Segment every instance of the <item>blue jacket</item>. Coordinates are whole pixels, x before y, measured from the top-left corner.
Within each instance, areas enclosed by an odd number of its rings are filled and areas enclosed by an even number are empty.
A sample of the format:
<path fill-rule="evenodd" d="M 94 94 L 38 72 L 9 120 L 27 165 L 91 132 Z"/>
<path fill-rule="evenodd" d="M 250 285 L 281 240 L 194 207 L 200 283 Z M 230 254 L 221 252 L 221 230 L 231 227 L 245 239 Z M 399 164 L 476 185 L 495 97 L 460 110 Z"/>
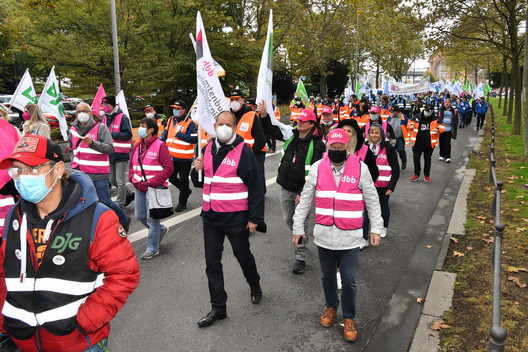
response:
<path fill-rule="evenodd" d="M 480 100 L 477 104 L 475 109 L 476 113 L 480 115 L 484 115 L 487 113 L 488 109 L 488 107 L 485 101 L 484 100 Z"/>
<path fill-rule="evenodd" d="M 465 101 L 461 101 L 459 105 L 458 109 L 461 114 L 464 114 L 470 111 L 471 108 L 469 102 Z"/>

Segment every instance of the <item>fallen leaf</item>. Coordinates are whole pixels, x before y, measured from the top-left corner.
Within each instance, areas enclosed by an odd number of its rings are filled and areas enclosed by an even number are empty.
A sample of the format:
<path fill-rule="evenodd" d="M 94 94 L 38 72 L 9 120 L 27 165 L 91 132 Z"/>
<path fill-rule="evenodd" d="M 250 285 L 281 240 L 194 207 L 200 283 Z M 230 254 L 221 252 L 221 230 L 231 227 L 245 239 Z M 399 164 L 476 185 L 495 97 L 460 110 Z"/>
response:
<path fill-rule="evenodd" d="M 480 219 L 487 219 L 487 217 L 483 216 L 478 216 L 475 218 Z"/>
<path fill-rule="evenodd" d="M 521 218 L 523 221 L 528 222 L 528 218 Z"/>
<path fill-rule="evenodd" d="M 443 321 L 436 321 L 432 323 L 431 329 L 435 330 L 439 330 L 447 328 L 450 328 L 450 326 L 444 323 L 446 322 Z"/>
<path fill-rule="evenodd" d="M 507 265 L 505 270 L 508 272 L 513 272 L 518 273 L 519 271 L 528 272 L 528 269 L 520 267 L 508 266 Z"/>
<path fill-rule="evenodd" d="M 519 233 L 526 232 L 526 228 L 516 228 L 516 232 Z"/>
<path fill-rule="evenodd" d="M 469 251 L 471 251 L 473 248 L 474 247 L 468 246 L 465 248 Z"/>
<path fill-rule="evenodd" d="M 432 337 L 436 336 L 432 333 L 429 333 L 428 336 Z"/>
<path fill-rule="evenodd" d="M 512 209 L 510 209 L 514 212 L 519 212 L 520 209 L 516 208 Z"/>
<path fill-rule="evenodd" d="M 524 166 L 520 166 L 519 169 L 526 169 L 526 167 Z"/>
<path fill-rule="evenodd" d="M 515 175 L 512 175 L 509 177 L 508 178 L 512 180 L 514 179 L 518 179 L 519 177 Z"/>
<path fill-rule="evenodd" d="M 499 193 L 504 194 L 508 191 L 504 190 L 500 190 L 502 191 Z"/>
<path fill-rule="evenodd" d="M 459 240 L 458 239 L 454 237 L 450 237 L 451 241 L 453 241 L 453 242 L 458 244 L 459 242 Z"/>
<path fill-rule="evenodd" d="M 432 248 L 434 247 L 431 245 L 428 245 L 425 247 L 429 249 Z"/>
<path fill-rule="evenodd" d="M 515 182 L 513 181 L 509 180 L 511 181 L 507 181 L 509 185 L 510 184 L 513 184 Z"/>
<path fill-rule="evenodd" d="M 465 256 L 465 254 L 457 251 L 454 251 L 453 254 L 455 257 L 461 257 Z"/>
<path fill-rule="evenodd" d="M 519 278 L 513 276 L 509 276 L 508 279 L 508 280 L 513 282 L 514 283 L 519 287 L 522 288 L 524 288 L 528 285 L 520 282 Z"/>
<path fill-rule="evenodd" d="M 482 240 L 486 241 L 485 242 L 489 243 L 493 243 L 494 242 L 494 238 L 486 238 Z"/>
<path fill-rule="evenodd" d="M 425 300 L 424 298 L 418 298 L 416 299 L 417 303 L 422 304 L 426 301 Z"/>
<path fill-rule="evenodd" d="M 525 197 L 522 195 L 520 195 L 516 197 L 516 199 L 520 199 Z"/>

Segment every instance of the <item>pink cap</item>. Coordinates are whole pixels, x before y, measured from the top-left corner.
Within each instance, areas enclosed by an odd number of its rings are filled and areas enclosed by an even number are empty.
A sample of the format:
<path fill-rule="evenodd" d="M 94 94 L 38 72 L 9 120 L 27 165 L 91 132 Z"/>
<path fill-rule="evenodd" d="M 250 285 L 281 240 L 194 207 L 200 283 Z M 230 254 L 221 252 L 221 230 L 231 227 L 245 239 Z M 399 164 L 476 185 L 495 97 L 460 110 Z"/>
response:
<path fill-rule="evenodd" d="M 336 143 L 341 143 L 346 144 L 348 141 L 348 136 L 346 132 L 342 129 L 337 129 L 330 131 L 327 138 L 327 144 L 330 145 Z"/>
<path fill-rule="evenodd" d="M 298 118 L 299 121 L 304 121 L 302 122 L 311 121 L 316 122 L 316 117 L 312 109 L 304 109 L 300 114 L 300 115 Z"/>
<path fill-rule="evenodd" d="M 372 106 L 370 110 L 371 113 L 379 114 L 381 111 L 381 109 L 377 106 Z"/>
<path fill-rule="evenodd" d="M 333 114 L 333 111 L 331 107 L 324 107 L 322 111 L 322 114 L 329 113 L 329 114 Z"/>

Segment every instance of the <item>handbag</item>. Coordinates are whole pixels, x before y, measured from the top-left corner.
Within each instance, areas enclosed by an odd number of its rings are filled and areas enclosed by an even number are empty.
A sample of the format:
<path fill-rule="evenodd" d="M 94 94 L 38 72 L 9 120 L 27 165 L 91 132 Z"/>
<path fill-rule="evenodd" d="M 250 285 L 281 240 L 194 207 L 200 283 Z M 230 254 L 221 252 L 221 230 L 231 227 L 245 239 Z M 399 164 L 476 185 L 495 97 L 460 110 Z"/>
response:
<path fill-rule="evenodd" d="M 163 219 L 171 216 L 174 212 L 172 205 L 172 199 L 170 190 L 166 187 L 160 185 L 160 188 L 154 188 L 148 187 L 147 193 L 147 197 L 149 210 L 149 216 L 153 219 Z M 148 183 L 146 175 L 143 168 L 139 151 L 138 154 L 138 160 L 144 180 Z"/>

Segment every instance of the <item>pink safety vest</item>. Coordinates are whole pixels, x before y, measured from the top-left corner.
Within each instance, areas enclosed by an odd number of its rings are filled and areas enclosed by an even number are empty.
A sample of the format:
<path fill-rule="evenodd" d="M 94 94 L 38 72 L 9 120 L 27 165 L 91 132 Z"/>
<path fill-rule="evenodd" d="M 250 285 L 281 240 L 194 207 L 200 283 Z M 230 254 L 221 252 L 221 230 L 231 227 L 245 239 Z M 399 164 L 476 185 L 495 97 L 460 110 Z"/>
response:
<path fill-rule="evenodd" d="M 128 153 L 130 152 L 131 144 L 131 139 L 127 141 L 125 141 L 117 140 L 113 139 L 113 143 L 115 151 L 115 153 Z M 121 132 L 120 127 L 121 129 L 121 125 L 123 114 L 124 113 L 119 113 L 121 114 L 117 114 L 109 127 L 109 131 L 112 132 Z M 107 124 L 107 119 L 106 115 L 102 118 L 102 123 Z"/>
<path fill-rule="evenodd" d="M 211 147 L 212 143 L 209 143 L 206 148 L 204 156 L 204 174 L 203 197 L 203 210 L 208 211 L 211 209 L 217 212 L 223 212 L 248 211 L 248 188 L 241 178 L 237 177 L 237 171 L 244 143 L 240 143 L 233 149 L 229 151 L 215 173 L 213 175 L 213 157 L 211 151 Z"/>
<path fill-rule="evenodd" d="M 0 238 L 3 237 L 4 228 L 5 224 L 5 220 L 8 214 L 10 209 L 15 203 L 13 197 L 9 195 L 0 195 Z"/>
<path fill-rule="evenodd" d="M 165 144 L 158 139 L 156 139 L 142 155 L 141 160 L 146 177 L 147 181 L 156 176 L 158 173 L 163 171 L 163 168 L 159 161 L 160 149 L 163 144 Z M 132 184 L 137 184 L 145 180 L 144 179 L 138 159 L 139 151 L 143 146 L 142 144 L 137 148 L 136 148 L 131 159 L 132 164 L 134 173 L 132 180 Z M 163 186 L 168 187 L 168 180 L 164 181 Z"/>
<path fill-rule="evenodd" d="M 354 153 L 355 156 L 361 161 L 365 161 L 366 155 L 367 154 L 368 148 L 364 143 L 359 150 Z"/>
<path fill-rule="evenodd" d="M 392 170 L 388 161 L 386 150 L 386 148 L 381 148 L 376 158 L 376 163 L 379 171 L 379 175 L 378 179 L 374 182 L 375 187 L 382 188 L 386 188 L 388 185 L 391 178 Z"/>
<path fill-rule="evenodd" d="M 365 139 L 369 138 L 368 137 L 368 132 L 370 128 L 370 121 L 365 124 Z M 385 133 L 386 136 L 387 134 L 387 121 L 382 121 L 382 123 L 381 125 Z"/>
<path fill-rule="evenodd" d="M 81 139 L 76 136 L 72 133 L 71 137 L 72 139 L 73 155 L 73 159 L 71 164 L 72 168 L 79 168 L 82 172 L 96 174 L 106 174 L 110 173 L 110 169 L 109 156 L 93 149 Z M 92 140 L 97 141 L 100 123 L 98 123 L 84 136 L 89 136 Z M 73 126 L 70 128 L 78 134 L 77 127 Z"/>
<path fill-rule="evenodd" d="M 339 228 L 345 230 L 360 229 L 363 225 L 363 216 L 364 204 L 361 190 L 358 187 L 361 171 L 360 161 L 356 156 L 351 154 L 348 158 L 341 178 L 337 187 L 336 185 L 329 158 L 325 154 L 318 168 L 318 177 L 316 186 L 315 201 L 315 207 L 316 223 L 321 225 L 330 226 L 335 225 Z"/>

